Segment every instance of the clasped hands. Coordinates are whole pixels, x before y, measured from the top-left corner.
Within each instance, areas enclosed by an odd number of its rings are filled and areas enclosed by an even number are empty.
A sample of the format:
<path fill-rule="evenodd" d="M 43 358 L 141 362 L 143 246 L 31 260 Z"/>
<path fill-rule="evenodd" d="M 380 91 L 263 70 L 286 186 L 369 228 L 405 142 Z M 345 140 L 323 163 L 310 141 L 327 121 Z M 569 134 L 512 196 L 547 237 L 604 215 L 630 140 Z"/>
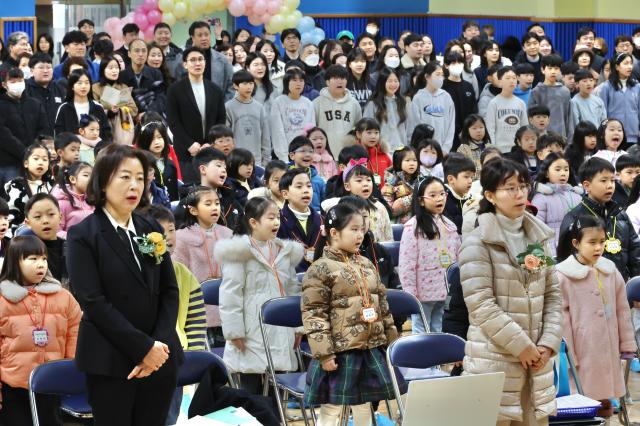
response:
<path fill-rule="evenodd" d="M 170 351 L 167 345 L 159 341 L 155 341 L 153 346 L 144 358 L 141 363 L 135 366 L 127 378 L 129 380 L 135 378 L 141 379 L 150 375 L 161 368 L 164 363 L 168 360 Z"/>
<path fill-rule="evenodd" d="M 544 367 L 550 359 L 552 353 L 551 349 L 545 346 L 536 346 L 530 345 L 521 352 L 518 357 L 524 369 L 526 370 L 529 368 L 536 369 L 540 369 Z"/>

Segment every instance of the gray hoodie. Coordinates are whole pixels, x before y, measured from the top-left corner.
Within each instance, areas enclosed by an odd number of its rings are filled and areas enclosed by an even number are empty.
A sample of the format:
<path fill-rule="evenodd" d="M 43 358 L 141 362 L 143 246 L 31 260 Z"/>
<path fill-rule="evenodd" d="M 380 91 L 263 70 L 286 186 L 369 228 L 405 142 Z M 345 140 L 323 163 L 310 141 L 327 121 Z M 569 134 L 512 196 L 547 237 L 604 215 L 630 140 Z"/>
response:
<path fill-rule="evenodd" d="M 269 134 L 268 117 L 264 106 L 254 99 L 247 103 L 241 102 L 238 98 L 234 98 L 225 104 L 227 122 L 227 126 L 233 130 L 235 146 L 249 150 L 253 154 L 256 165 L 265 166 L 271 158 L 271 146 Z"/>
<path fill-rule="evenodd" d="M 503 153 L 509 152 L 514 145 L 516 131 L 521 127 L 528 124 L 527 109 L 523 101 L 513 94 L 509 99 L 500 94 L 493 98 L 489 103 L 485 117 L 486 129 L 489 134 L 492 143 Z"/>
<path fill-rule="evenodd" d="M 320 96 L 313 101 L 316 125 L 324 129 L 328 136 L 328 142 L 335 159 L 344 146 L 344 137 L 354 128 L 356 123 L 362 118 L 362 110 L 359 104 L 351 95 L 347 90 L 344 98 L 338 99 L 333 98 L 330 93 L 328 88 L 323 88 L 320 92 Z"/>
<path fill-rule="evenodd" d="M 407 131 L 407 139 L 410 140 L 415 127 L 419 124 L 430 124 L 435 130 L 434 139 L 439 142 L 444 152 L 448 153 L 452 148 L 455 131 L 455 106 L 451 97 L 446 91 L 439 89 L 433 94 L 425 88 L 418 91 L 412 101 L 408 116 Z"/>
<path fill-rule="evenodd" d="M 274 151 L 277 157 L 285 161 L 288 156 L 288 144 L 297 136 L 302 135 L 306 127 L 311 126 L 315 126 L 315 117 L 313 104 L 309 99 L 303 96 L 296 100 L 291 99 L 288 95 L 280 95 L 272 102 L 269 121 L 271 133 L 271 138 Z"/>
<path fill-rule="evenodd" d="M 574 127 L 571 103 L 571 95 L 568 89 L 559 82 L 552 86 L 541 83 L 534 87 L 529 97 L 528 108 L 535 106 L 543 105 L 548 107 L 550 111 L 550 121 L 547 130 L 560 134 L 561 136 L 571 139 Z"/>
<path fill-rule="evenodd" d="M 407 145 L 407 122 L 408 118 L 406 115 L 404 120 L 401 124 L 399 115 L 397 102 L 395 98 L 385 97 L 385 101 L 387 116 L 386 121 L 380 123 L 381 131 L 381 139 L 387 142 L 392 151 L 401 146 Z M 377 108 L 373 102 L 369 101 L 364 108 L 363 117 L 376 119 Z M 408 114 L 410 107 L 410 103 L 405 104 L 405 110 Z"/>

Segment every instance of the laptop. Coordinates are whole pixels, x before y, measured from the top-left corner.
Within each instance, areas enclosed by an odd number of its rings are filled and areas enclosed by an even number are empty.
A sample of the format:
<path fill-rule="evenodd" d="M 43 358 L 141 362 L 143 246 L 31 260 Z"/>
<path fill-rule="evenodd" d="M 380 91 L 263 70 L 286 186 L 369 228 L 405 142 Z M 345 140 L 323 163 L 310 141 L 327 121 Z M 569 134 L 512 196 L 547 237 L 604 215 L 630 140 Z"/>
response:
<path fill-rule="evenodd" d="M 503 372 L 412 381 L 409 383 L 402 426 L 495 426 L 497 419 L 505 376 Z"/>

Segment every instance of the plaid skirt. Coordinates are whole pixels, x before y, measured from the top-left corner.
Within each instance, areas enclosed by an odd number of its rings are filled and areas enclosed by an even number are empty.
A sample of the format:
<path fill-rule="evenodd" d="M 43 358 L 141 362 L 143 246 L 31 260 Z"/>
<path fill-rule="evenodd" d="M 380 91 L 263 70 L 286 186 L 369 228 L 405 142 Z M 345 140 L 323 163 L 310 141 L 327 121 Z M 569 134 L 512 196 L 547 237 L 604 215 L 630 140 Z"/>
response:
<path fill-rule="evenodd" d="M 372 349 L 347 351 L 336 354 L 337 370 L 330 372 L 323 370 L 320 361 L 316 359 L 312 360 L 307 372 L 307 380 L 305 392 L 305 403 L 310 404 L 358 405 L 370 402 L 395 399 L 391 378 L 386 363 L 386 355 L 383 349 L 379 348 Z M 406 385 L 401 374 L 396 372 L 401 393 L 406 392 Z"/>

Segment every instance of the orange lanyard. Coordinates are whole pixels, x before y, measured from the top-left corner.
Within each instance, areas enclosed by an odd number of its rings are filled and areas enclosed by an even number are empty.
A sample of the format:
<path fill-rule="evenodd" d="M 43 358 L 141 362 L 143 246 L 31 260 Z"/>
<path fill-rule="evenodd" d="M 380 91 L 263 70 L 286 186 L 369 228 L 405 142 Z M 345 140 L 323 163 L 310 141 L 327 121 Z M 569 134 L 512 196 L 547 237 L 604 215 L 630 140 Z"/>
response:
<path fill-rule="evenodd" d="M 257 251 L 270 268 L 274 274 L 278 284 L 281 297 L 285 296 L 284 288 L 277 269 L 275 266 L 277 255 L 273 256 L 270 241 L 267 241 L 267 245 L 269 250 L 269 258 L 265 257 L 262 251 L 255 242 L 254 238 L 250 238 L 251 244 Z"/>
<path fill-rule="evenodd" d="M 199 227 L 203 241 L 203 245 L 209 269 L 210 274 L 210 278 L 216 278 L 220 277 L 218 264 L 214 268 L 208 248 L 208 243 L 206 233 L 199 225 L 195 225 Z M 214 223 L 213 230 L 213 237 L 214 241 L 217 241 L 217 236 L 215 228 L 216 225 Z"/>
<path fill-rule="evenodd" d="M 355 286 L 363 302 L 363 307 L 367 308 L 372 306 L 371 300 L 371 296 L 369 291 L 362 266 L 357 256 L 356 258 L 356 263 L 358 264 L 360 271 L 361 284 L 358 283 L 358 277 L 355 270 L 352 267 L 347 257 L 343 255 L 343 260 L 346 264 L 347 268 L 354 279 Z"/>
<path fill-rule="evenodd" d="M 37 328 L 44 328 L 46 312 L 46 311 L 48 299 L 45 295 L 45 302 L 43 311 L 42 316 L 42 321 L 40 326 L 38 327 L 37 323 L 33 318 L 28 307 L 23 298 L 22 302 L 31 321 L 34 327 Z M 30 289 L 29 293 L 36 293 L 31 290 Z M 36 300 L 37 302 L 37 298 L 36 296 Z"/>

